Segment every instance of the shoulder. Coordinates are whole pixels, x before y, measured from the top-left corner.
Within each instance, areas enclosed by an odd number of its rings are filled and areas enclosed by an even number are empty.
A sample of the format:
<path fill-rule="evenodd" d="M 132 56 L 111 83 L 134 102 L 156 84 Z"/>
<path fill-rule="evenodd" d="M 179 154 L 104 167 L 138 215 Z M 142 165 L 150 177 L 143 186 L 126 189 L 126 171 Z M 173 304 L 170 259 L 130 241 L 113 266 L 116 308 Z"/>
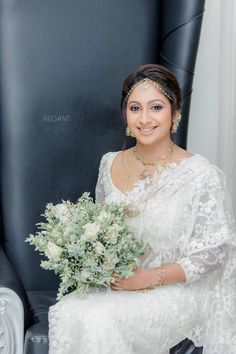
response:
<path fill-rule="evenodd" d="M 182 160 L 187 158 L 191 158 L 193 155 L 192 153 L 187 150 L 186 150 L 182 148 L 177 145 L 174 145 L 174 148 L 172 156 L 172 161 L 176 163 L 178 163 Z"/>
<path fill-rule="evenodd" d="M 224 175 L 224 173 L 222 169 L 215 164 L 213 163 L 208 159 L 200 154 L 196 153 L 192 155 L 195 156 L 198 161 L 199 165 L 201 165 L 210 173 L 215 173 L 220 175 Z"/>
<path fill-rule="evenodd" d="M 107 164 L 112 162 L 115 157 L 120 151 L 111 151 L 113 152 L 108 152 L 102 155 L 101 159 L 100 160 L 99 168 L 101 169 L 105 167 L 106 165 L 107 167 Z"/>
<path fill-rule="evenodd" d="M 196 176 L 197 174 L 200 180 L 201 179 L 203 183 L 207 184 L 224 186 L 226 185 L 226 178 L 225 174 L 222 169 L 213 163 L 205 157 L 199 154 L 195 153 L 192 157 L 191 159 L 193 163 L 193 167 L 196 172 Z"/>

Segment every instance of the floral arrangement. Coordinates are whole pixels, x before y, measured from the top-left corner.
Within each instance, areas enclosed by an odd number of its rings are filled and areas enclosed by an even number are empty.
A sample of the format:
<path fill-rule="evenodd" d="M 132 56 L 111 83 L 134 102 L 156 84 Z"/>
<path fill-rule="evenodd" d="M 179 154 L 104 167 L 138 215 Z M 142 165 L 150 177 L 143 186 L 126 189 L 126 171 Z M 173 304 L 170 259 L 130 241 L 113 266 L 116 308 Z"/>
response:
<path fill-rule="evenodd" d="M 54 270 L 60 277 L 61 281 L 58 291 L 57 298 L 59 299 L 65 294 L 76 289 L 81 294 L 87 293 L 90 287 L 98 288 L 102 286 L 107 287 L 110 282 L 114 280 L 112 273 L 115 272 L 121 276 L 126 278 L 134 275 L 134 270 L 140 263 L 140 256 L 151 250 L 150 246 L 142 240 L 137 240 L 131 232 L 125 219 L 125 210 L 124 206 L 113 203 L 94 203 L 88 192 L 84 194 L 74 203 L 62 200 L 62 203 L 55 205 L 47 203 L 45 213 L 41 215 L 46 218 L 46 222 L 37 223 L 39 231 L 34 235 L 30 234 L 26 240 L 38 251 L 48 259 L 41 261 L 41 267 L 48 270 Z"/>

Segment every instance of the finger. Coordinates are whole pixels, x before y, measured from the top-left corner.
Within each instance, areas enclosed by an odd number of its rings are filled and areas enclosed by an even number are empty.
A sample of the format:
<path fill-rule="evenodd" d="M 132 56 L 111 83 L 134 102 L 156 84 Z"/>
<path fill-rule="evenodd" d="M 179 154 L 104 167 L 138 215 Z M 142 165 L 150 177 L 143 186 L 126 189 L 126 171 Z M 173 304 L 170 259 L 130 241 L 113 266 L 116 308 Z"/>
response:
<path fill-rule="evenodd" d="M 110 283 L 112 286 L 116 286 L 121 287 L 121 283 L 116 281 Z"/>
<path fill-rule="evenodd" d="M 121 291 L 123 289 L 119 286 L 115 285 L 111 285 L 111 287 L 112 289 L 117 291 Z"/>
<path fill-rule="evenodd" d="M 114 278 L 113 283 L 115 282 L 119 282 L 119 283 L 123 281 L 123 279 L 118 277 L 112 277 Z"/>
<path fill-rule="evenodd" d="M 116 273 L 113 273 L 113 277 L 117 279 L 122 279 L 122 277 L 120 277 L 120 275 Z"/>

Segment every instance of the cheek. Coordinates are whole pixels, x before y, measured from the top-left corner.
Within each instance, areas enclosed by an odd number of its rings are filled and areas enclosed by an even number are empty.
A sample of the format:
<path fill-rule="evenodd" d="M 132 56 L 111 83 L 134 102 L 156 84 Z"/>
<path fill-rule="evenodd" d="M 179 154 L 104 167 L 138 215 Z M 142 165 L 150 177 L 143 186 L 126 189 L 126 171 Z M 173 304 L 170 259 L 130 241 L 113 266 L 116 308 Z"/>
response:
<path fill-rule="evenodd" d="M 172 112 L 169 110 L 167 110 L 167 112 L 166 110 L 162 116 L 162 121 L 169 125 L 170 124 L 171 124 L 173 119 L 172 116 Z"/>
<path fill-rule="evenodd" d="M 131 124 L 136 121 L 136 117 L 135 116 L 132 112 L 128 111 L 126 111 L 126 122 L 129 124 Z M 137 117 L 137 114 L 136 115 Z"/>

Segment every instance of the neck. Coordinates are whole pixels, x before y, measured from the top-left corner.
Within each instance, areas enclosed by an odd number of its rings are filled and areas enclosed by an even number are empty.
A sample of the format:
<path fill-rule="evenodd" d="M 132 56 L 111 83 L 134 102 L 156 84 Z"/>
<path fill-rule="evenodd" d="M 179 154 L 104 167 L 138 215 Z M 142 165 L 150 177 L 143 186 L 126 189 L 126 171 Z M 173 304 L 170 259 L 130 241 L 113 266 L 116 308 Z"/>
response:
<path fill-rule="evenodd" d="M 154 144 L 148 145 L 144 145 L 139 142 L 136 143 L 138 153 L 142 156 L 142 158 L 146 159 L 151 161 L 159 156 L 165 155 L 168 150 L 173 143 L 171 139 L 169 138 L 164 141 L 160 141 Z"/>

